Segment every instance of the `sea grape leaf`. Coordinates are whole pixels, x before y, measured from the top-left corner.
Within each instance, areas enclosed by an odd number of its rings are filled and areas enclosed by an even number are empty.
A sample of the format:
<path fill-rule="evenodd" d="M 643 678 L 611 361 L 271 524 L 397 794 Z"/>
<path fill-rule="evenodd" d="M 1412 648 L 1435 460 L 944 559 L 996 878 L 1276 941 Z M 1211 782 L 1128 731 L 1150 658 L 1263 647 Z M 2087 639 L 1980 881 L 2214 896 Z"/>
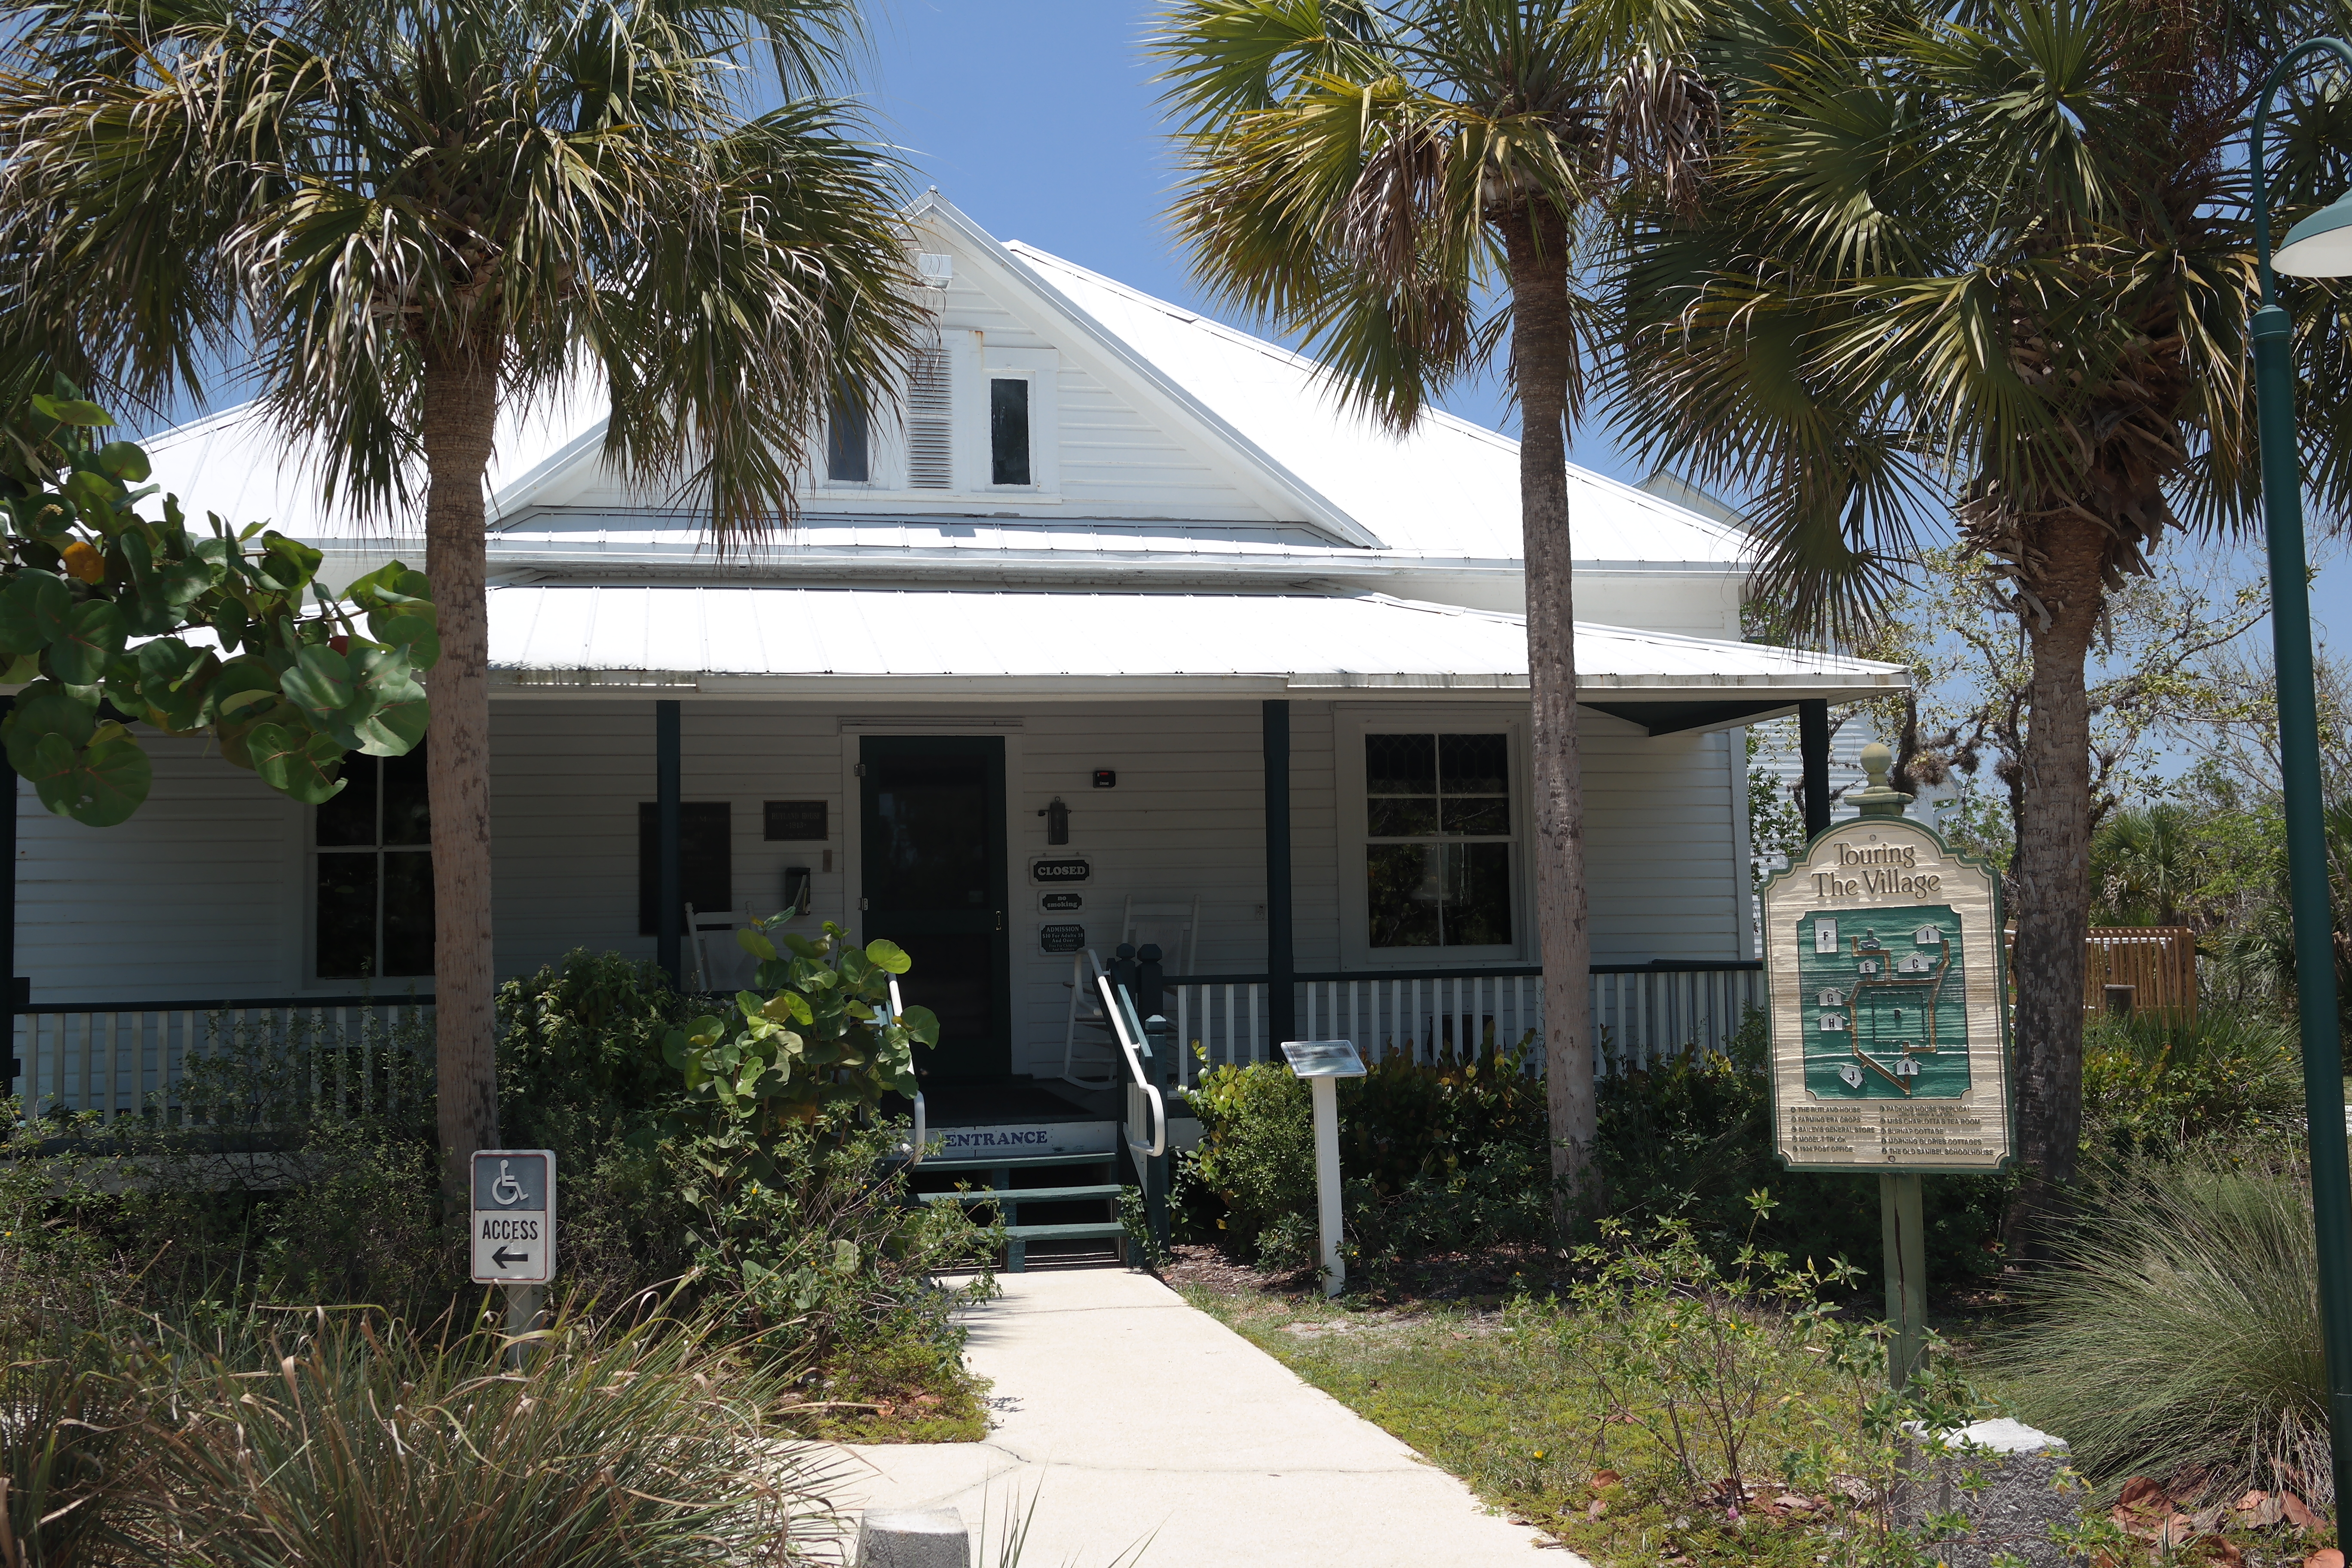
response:
<path fill-rule="evenodd" d="M 306 805 L 321 804 L 340 792 L 345 782 L 335 777 L 343 758 L 342 749 L 328 735 L 271 722 L 257 723 L 246 740 L 255 771 L 272 787 Z"/>
<path fill-rule="evenodd" d="M 104 679 L 113 660 L 123 652 L 127 635 L 126 618 L 121 607 L 109 600 L 92 599 L 73 607 L 66 617 L 65 634 L 52 640 L 47 650 L 47 663 L 55 677 L 68 685 L 91 686 Z"/>
<path fill-rule="evenodd" d="M 908 973 L 911 967 L 911 959 L 899 945 L 887 939 L 878 939 L 866 944 L 865 956 L 877 966 L 893 976 Z"/>
<path fill-rule="evenodd" d="M 13 654 L 35 653 L 46 647 L 56 630 L 61 628 L 72 607 L 71 595 L 64 582 L 52 573 L 24 567 L 0 595 L 0 645 Z"/>
<path fill-rule="evenodd" d="M 97 702 L 81 698 L 52 679 L 43 679 L 33 681 L 21 691 L 5 721 L 0 721 L 0 741 L 5 741 L 8 760 L 17 772 L 30 778 L 34 750 L 42 735 L 58 733 L 69 747 L 77 749 L 90 740 L 97 727 Z"/>

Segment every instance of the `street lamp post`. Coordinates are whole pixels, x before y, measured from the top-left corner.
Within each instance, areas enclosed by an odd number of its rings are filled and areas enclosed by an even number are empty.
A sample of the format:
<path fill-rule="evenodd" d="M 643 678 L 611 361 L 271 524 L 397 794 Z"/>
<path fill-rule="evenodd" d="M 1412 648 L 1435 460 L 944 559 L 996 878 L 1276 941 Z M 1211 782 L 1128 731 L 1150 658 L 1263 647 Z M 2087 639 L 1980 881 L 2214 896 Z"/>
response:
<path fill-rule="evenodd" d="M 2283 57 L 2264 85 L 2252 122 L 2251 161 L 2260 302 L 2251 322 L 2263 505 L 2270 571 L 2284 797 L 2302 1050 L 2335 1490 L 2339 1521 L 2352 1511 L 2352 1173 L 2347 1173 L 2347 1151 L 2301 488 L 2288 313 L 2276 303 L 2273 269 L 2298 276 L 2352 277 L 2352 195 L 2294 226 L 2275 257 L 2270 254 L 2263 134 L 2275 96 L 2288 71 L 2315 55 L 2330 54 L 2352 71 L 2352 46 L 2332 37 L 2300 44 Z"/>

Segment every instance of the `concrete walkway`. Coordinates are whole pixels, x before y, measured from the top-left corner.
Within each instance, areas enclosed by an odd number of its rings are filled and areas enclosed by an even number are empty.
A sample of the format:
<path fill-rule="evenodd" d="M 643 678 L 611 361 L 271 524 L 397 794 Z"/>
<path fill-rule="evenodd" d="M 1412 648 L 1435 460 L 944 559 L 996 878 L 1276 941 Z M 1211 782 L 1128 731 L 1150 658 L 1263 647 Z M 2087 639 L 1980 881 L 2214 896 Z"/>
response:
<path fill-rule="evenodd" d="M 1002 1298 L 971 1310 L 968 1363 L 993 1384 L 994 1429 L 982 1444 L 854 1447 L 856 1477 L 839 1500 L 855 1509 L 955 1506 L 971 1524 L 990 1521 L 982 1568 L 998 1568 L 994 1547 L 1005 1517 L 1036 1504 L 1023 1568 L 1104 1568 L 1147 1540 L 1140 1568 L 1484 1568 L 1506 1563 L 1583 1568 L 1582 1560 L 1486 1511 L 1465 1487 L 1146 1275 L 1121 1269 L 1001 1275 Z"/>

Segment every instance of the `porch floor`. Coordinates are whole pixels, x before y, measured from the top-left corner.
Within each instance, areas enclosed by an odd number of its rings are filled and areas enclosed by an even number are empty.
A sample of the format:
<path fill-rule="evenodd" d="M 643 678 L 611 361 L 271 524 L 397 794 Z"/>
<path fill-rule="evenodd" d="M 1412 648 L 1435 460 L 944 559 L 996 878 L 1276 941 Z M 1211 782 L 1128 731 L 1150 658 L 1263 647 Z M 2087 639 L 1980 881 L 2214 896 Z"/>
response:
<path fill-rule="evenodd" d="M 974 1531 L 986 1516 L 988 1563 L 1008 1517 L 1034 1511 L 1025 1561 L 1100 1568 L 1148 1538 L 1144 1564 L 1216 1564 L 1226 1568 L 1475 1568 L 1520 1563 L 1589 1568 L 1581 1560 L 1486 1511 L 1468 1489 L 1141 1272 L 1105 1269 L 999 1276 L 1000 1296 L 969 1310 L 968 1364 L 992 1384 L 992 1432 L 980 1444 L 859 1447 L 840 1500 L 852 1510 L 956 1507 Z"/>

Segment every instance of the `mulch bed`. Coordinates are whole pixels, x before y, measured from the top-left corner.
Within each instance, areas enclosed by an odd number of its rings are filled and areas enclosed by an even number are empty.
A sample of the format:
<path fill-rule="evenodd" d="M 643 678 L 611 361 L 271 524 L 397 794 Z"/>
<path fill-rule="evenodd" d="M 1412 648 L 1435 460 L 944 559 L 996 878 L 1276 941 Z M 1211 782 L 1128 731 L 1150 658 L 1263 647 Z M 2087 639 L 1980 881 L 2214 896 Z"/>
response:
<path fill-rule="evenodd" d="M 1360 1300 L 1383 1305 L 1440 1302 L 1491 1305 L 1524 1290 L 1540 1293 L 1565 1280 L 1564 1261 L 1540 1246 L 1510 1246 L 1469 1252 L 1433 1254 L 1391 1266 L 1373 1274 L 1350 1276 L 1349 1293 Z M 1263 1273 L 1238 1252 L 1212 1243 L 1174 1245 L 1171 1260 L 1159 1273 L 1170 1284 L 1200 1287 L 1223 1295 L 1302 1299 L 1317 1290 L 1317 1276 L 1311 1268 L 1279 1274 Z"/>

